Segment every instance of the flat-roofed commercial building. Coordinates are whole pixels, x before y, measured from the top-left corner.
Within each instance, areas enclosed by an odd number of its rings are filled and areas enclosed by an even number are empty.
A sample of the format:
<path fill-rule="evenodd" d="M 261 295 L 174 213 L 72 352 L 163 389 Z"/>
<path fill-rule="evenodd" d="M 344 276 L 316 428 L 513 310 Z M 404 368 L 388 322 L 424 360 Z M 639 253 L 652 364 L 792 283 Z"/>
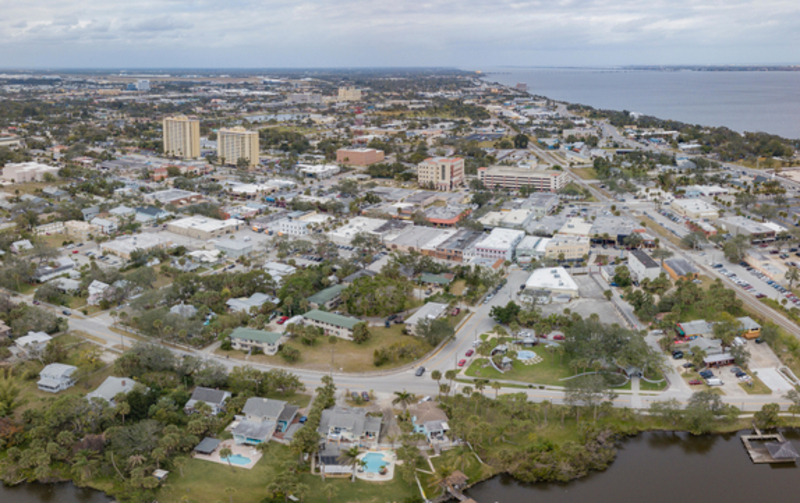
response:
<path fill-rule="evenodd" d="M 417 165 L 418 182 L 421 187 L 431 188 L 444 191 L 451 191 L 464 184 L 464 162 L 463 158 L 431 157 Z"/>
<path fill-rule="evenodd" d="M 37 181 L 43 181 L 45 177 L 48 173 L 55 178 L 58 174 L 59 168 L 49 166 L 35 162 L 25 162 L 21 163 L 8 163 L 2 170 L 2 180 L 18 183 Z"/>
<path fill-rule="evenodd" d="M 367 148 L 352 148 L 348 149 L 341 149 L 337 150 L 337 162 L 348 165 L 360 166 L 364 167 L 373 164 L 384 161 L 385 156 L 382 150 Z"/>
<path fill-rule="evenodd" d="M 661 268 L 660 265 L 642 250 L 635 249 L 630 252 L 628 256 L 628 266 L 636 281 L 640 282 L 646 278 L 652 281 L 658 278 L 661 272 Z"/>
<path fill-rule="evenodd" d="M 121 236 L 111 241 L 105 242 L 101 244 L 101 249 L 103 253 L 116 255 L 127 260 L 131 259 L 131 254 L 135 251 L 148 251 L 156 249 L 164 249 L 172 247 L 172 241 L 157 234 L 147 233 L 142 233 L 129 236 Z"/>
<path fill-rule="evenodd" d="M 163 118 L 163 150 L 166 155 L 178 157 L 186 159 L 196 158 L 200 156 L 200 125 L 199 120 L 183 116 Z"/>
<path fill-rule="evenodd" d="M 717 220 L 717 225 L 727 232 L 734 235 L 746 235 L 752 243 L 764 242 L 770 242 L 775 240 L 777 233 L 776 229 L 759 222 L 740 216 L 731 216 L 729 217 L 721 218 Z"/>
<path fill-rule="evenodd" d="M 478 178 L 487 188 L 493 189 L 497 187 L 507 189 L 518 190 L 523 187 L 530 187 L 541 192 L 557 192 L 568 184 L 568 176 L 564 171 L 542 170 L 537 170 L 503 166 L 493 166 L 486 168 L 477 168 Z"/>
<path fill-rule="evenodd" d="M 557 234 L 546 243 L 545 248 L 545 256 L 552 259 L 569 261 L 573 262 L 581 260 L 589 255 L 590 247 L 590 241 L 588 237 L 572 235 L 567 235 Z"/>
<path fill-rule="evenodd" d="M 513 260 L 516 246 L 526 235 L 524 231 L 501 228 L 494 228 L 492 232 L 474 245 L 474 256 L 496 260 Z"/>
<path fill-rule="evenodd" d="M 484 237 L 483 233 L 466 229 L 459 229 L 456 233 L 436 246 L 432 256 L 439 259 L 448 260 L 459 262 L 463 262 L 465 250 L 469 249 L 478 241 Z"/>
<path fill-rule="evenodd" d="M 547 296 L 568 295 L 572 298 L 579 297 L 579 288 L 576 282 L 567 272 L 563 267 L 557 267 L 553 268 L 541 268 L 534 270 L 526 282 L 522 296 L 534 296 L 541 297 L 541 292 L 549 292 Z"/>
<path fill-rule="evenodd" d="M 362 93 L 360 89 L 353 87 L 340 87 L 338 90 L 338 101 L 359 101 L 362 97 Z"/>
<path fill-rule="evenodd" d="M 163 205 L 170 205 L 179 206 L 196 202 L 202 199 L 202 195 L 198 193 L 179 189 L 166 189 L 168 190 L 159 191 L 144 195 L 145 201 L 151 204 L 158 202 Z"/>
<path fill-rule="evenodd" d="M 224 163 L 231 165 L 237 165 L 240 159 L 246 160 L 248 168 L 253 168 L 258 165 L 260 152 L 258 131 L 250 131 L 242 127 L 237 127 L 228 129 L 220 129 L 218 133 L 217 146 L 219 160 L 224 159 Z"/>
<path fill-rule="evenodd" d="M 719 208 L 701 199 L 676 199 L 671 202 L 670 206 L 672 210 L 679 215 L 693 219 L 700 220 L 716 220 L 719 216 Z"/>
<path fill-rule="evenodd" d="M 172 221 L 167 224 L 167 230 L 176 234 L 183 235 L 198 239 L 210 239 L 214 238 L 237 231 L 244 226 L 245 222 L 233 218 L 225 220 L 219 220 L 211 218 L 199 216 L 192 216 L 178 220 Z"/>

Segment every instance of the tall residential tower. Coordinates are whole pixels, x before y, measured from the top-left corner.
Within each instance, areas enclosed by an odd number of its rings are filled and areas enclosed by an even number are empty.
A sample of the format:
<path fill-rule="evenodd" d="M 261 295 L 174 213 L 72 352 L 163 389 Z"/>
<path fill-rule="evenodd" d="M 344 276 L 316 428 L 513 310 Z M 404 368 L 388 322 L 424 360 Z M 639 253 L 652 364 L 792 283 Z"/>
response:
<path fill-rule="evenodd" d="M 200 124 L 198 119 L 181 116 L 168 117 L 163 120 L 163 150 L 166 155 L 189 159 L 198 158 L 200 155 Z"/>
<path fill-rule="evenodd" d="M 218 158 L 228 164 L 236 165 L 239 159 L 246 159 L 249 168 L 253 168 L 257 166 L 259 162 L 259 136 L 257 131 L 249 131 L 241 127 L 237 127 L 229 129 L 220 129 L 218 133 L 217 143 L 218 151 Z"/>

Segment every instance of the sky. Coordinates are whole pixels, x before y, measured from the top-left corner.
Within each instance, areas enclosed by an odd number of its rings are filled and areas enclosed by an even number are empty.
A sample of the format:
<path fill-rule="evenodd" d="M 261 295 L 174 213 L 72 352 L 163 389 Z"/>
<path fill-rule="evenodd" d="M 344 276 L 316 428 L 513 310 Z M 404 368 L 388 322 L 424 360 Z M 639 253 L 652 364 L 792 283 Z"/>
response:
<path fill-rule="evenodd" d="M 0 68 L 211 68 L 354 67 L 445 66 L 473 69 L 510 65 L 527 66 L 719 65 L 728 64 L 800 64 L 800 0 L 290 0 L 26 0 L 22 1 L 0 0 Z"/>

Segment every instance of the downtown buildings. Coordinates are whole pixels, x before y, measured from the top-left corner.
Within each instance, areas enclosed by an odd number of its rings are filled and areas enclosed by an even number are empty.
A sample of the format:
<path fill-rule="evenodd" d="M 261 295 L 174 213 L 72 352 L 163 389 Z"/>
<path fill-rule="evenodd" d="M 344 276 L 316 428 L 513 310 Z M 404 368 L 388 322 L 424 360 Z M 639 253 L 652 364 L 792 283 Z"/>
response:
<path fill-rule="evenodd" d="M 418 182 L 421 187 L 427 187 L 443 191 L 451 191 L 464 184 L 464 160 L 460 158 L 433 157 L 427 159 L 418 165 L 417 170 Z"/>

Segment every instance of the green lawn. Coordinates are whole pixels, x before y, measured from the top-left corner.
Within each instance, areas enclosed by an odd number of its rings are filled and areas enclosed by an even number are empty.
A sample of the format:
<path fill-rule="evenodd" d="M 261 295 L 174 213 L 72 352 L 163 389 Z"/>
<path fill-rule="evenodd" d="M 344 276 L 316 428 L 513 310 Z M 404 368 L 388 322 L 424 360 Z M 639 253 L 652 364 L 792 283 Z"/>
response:
<path fill-rule="evenodd" d="M 597 179 L 597 171 L 593 168 L 571 168 L 571 171 L 576 174 L 581 178 L 585 180 L 592 180 Z"/>
<path fill-rule="evenodd" d="M 230 500 L 224 491 L 228 487 L 236 488 L 232 501 L 239 503 L 257 503 L 267 497 L 266 486 L 276 477 L 276 468 L 286 461 L 294 458 L 287 447 L 273 442 L 270 446 L 270 451 L 260 460 L 252 470 L 247 470 L 194 459 L 189 460 L 185 468 L 183 478 L 177 470 L 172 471 L 165 485 L 158 495 L 158 500 L 165 503 L 192 502 L 201 503 Z M 325 482 L 320 477 L 306 473 L 301 475 L 301 482 L 309 486 L 309 491 L 304 501 L 311 503 L 322 503 L 328 501 L 322 492 L 322 485 L 331 484 L 337 487 L 337 494 L 331 499 L 331 503 L 383 503 L 387 501 L 399 501 L 418 493 L 415 485 L 404 482 L 397 474 L 393 481 L 383 483 L 369 482 L 358 480 L 354 483 L 348 478 L 329 478 Z"/>
<path fill-rule="evenodd" d="M 768 387 L 756 376 L 751 374 L 752 381 L 753 385 L 751 387 L 744 382 L 739 382 L 738 384 L 743 390 L 749 394 L 760 395 L 768 395 L 772 394 L 772 390 Z M 730 376 L 731 379 L 735 378 L 735 376 Z"/>
<path fill-rule="evenodd" d="M 444 467 L 456 469 L 462 471 L 468 478 L 468 485 L 490 477 L 496 473 L 491 467 L 481 464 L 468 447 L 464 446 L 446 451 L 439 455 L 430 459 L 437 471 L 440 471 Z M 431 499 L 442 494 L 444 490 L 435 483 L 437 477 L 424 473 L 419 473 L 418 475 L 428 498 Z M 422 470 L 430 471 L 430 467 L 426 465 Z"/>
<path fill-rule="evenodd" d="M 503 380 L 520 381 L 541 384 L 563 386 L 565 381 L 559 380 L 576 374 L 566 364 L 564 360 L 559 361 L 559 356 L 555 356 L 542 346 L 536 346 L 532 350 L 543 359 L 538 364 L 527 365 L 516 359 L 512 365 L 512 370 L 501 374 L 490 365 L 482 369 L 482 365 L 487 362 L 485 358 L 479 358 L 474 361 L 465 372 L 465 375 L 493 380 Z"/>

